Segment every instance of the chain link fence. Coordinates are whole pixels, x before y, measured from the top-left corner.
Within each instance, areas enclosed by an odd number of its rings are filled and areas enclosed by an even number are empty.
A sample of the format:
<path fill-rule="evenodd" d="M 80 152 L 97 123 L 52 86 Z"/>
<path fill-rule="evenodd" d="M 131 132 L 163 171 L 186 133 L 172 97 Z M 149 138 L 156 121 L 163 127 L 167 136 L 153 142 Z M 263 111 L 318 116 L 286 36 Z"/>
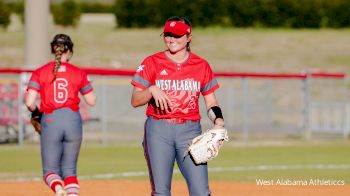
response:
<path fill-rule="evenodd" d="M 233 141 L 275 140 L 296 139 L 312 139 L 320 137 L 340 137 L 347 138 L 349 134 L 349 124 L 350 108 L 348 103 L 347 82 L 344 74 L 315 73 L 311 74 L 293 74 L 217 73 L 217 77 L 221 87 L 215 92 L 223 112 L 227 128 Z M 84 142 L 92 142 L 111 143 L 121 141 L 141 141 L 143 136 L 146 106 L 133 108 L 130 103 L 132 88 L 130 83 L 132 76 L 132 71 L 105 70 L 104 71 L 88 70 L 97 98 L 97 105 L 91 108 L 82 102 L 80 111 L 84 120 Z M 29 113 L 24 105 L 25 89 L 30 76 L 30 70 L 0 70 L 0 143 L 17 142 L 21 145 L 25 142 L 37 142 L 39 137 L 29 123 Z M 204 100 L 200 98 L 202 122 L 202 130 L 208 129 L 212 126 L 207 117 Z"/>

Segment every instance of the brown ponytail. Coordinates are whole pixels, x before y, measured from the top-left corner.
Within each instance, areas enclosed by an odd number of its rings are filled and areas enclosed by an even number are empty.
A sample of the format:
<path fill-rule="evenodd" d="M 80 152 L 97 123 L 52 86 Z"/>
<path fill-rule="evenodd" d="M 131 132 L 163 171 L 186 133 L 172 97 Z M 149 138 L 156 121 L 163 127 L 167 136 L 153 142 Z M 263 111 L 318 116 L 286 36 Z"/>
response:
<path fill-rule="evenodd" d="M 73 43 L 68 35 L 62 34 L 57 34 L 51 43 L 51 51 L 54 55 L 55 53 L 55 63 L 53 71 L 54 77 L 52 81 L 52 82 L 56 79 L 57 75 L 57 73 L 61 64 L 61 60 L 62 54 L 68 51 L 73 52 Z"/>
<path fill-rule="evenodd" d="M 64 45 L 62 44 L 58 44 L 54 46 L 55 56 L 55 63 L 53 73 L 54 73 L 54 77 L 53 82 L 56 78 L 58 69 L 59 69 L 61 62 L 61 57 L 64 51 Z"/>

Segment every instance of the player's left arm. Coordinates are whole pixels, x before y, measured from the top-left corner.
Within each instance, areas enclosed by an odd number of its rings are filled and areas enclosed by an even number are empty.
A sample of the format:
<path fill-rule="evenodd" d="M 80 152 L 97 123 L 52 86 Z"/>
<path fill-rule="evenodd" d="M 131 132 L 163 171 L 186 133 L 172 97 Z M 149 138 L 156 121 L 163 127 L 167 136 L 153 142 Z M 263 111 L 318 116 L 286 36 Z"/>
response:
<path fill-rule="evenodd" d="M 94 90 L 92 86 L 91 82 L 86 73 L 87 72 L 81 71 L 81 76 L 82 78 L 80 90 L 79 90 L 80 92 L 83 96 L 85 103 L 86 103 L 90 106 L 95 106 L 96 104 L 96 96 L 93 90 Z"/>
<path fill-rule="evenodd" d="M 213 128 L 215 129 L 218 128 L 224 128 L 225 124 L 221 109 L 219 106 L 217 99 L 214 92 L 204 95 L 204 99 L 206 106 L 207 111 L 209 119 L 213 122 L 214 126 Z"/>
<path fill-rule="evenodd" d="M 36 132 L 40 134 L 41 134 L 41 124 L 40 124 L 42 116 L 43 113 L 39 111 L 38 107 L 36 106 L 35 102 L 38 92 L 38 91 L 32 89 L 28 89 L 28 92 L 25 100 L 25 104 L 30 112 L 31 112 L 31 119 L 30 121 L 35 129 Z"/>
<path fill-rule="evenodd" d="M 95 106 L 96 104 L 96 96 L 93 91 L 92 91 L 88 93 L 83 95 L 84 101 L 90 106 Z"/>

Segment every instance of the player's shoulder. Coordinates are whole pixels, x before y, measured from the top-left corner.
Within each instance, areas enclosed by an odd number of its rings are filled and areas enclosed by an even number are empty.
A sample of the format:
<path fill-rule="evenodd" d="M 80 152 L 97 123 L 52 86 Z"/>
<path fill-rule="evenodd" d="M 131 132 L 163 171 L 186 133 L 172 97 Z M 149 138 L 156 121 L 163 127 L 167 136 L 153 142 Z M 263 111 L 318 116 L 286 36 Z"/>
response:
<path fill-rule="evenodd" d="M 44 73 L 44 74 L 48 71 L 52 71 L 54 64 L 54 62 L 49 62 L 47 63 L 43 65 L 42 65 L 34 70 L 34 73 L 39 73 L 37 74 Z"/>
<path fill-rule="evenodd" d="M 167 57 L 166 59 L 164 52 L 158 52 L 153 54 L 149 56 L 148 56 L 143 60 L 141 65 L 144 67 L 158 67 L 156 66 L 162 62 L 166 61 Z"/>
<path fill-rule="evenodd" d="M 201 65 L 205 65 L 205 66 L 209 65 L 208 61 L 202 57 L 192 52 L 190 52 L 190 63 L 192 64 L 199 65 L 197 64 Z"/>
<path fill-rule="evenodd" d="M 65 62 L 60 65 L 65 66 L 66 66 L 71 70 L 79 72 L 82 72 L 84 70 L 82 68 L 76 65 L 66 62 Z"/>
<path fill-rule="evenodd" d="M 156 53 L 155 53 L 145 58 L 145 60 L 152 61 L 164 60 L 165 59 L 165 55 L 164 52 L 158 52 Z"/>
<path fill-rule="evenodd" d="M 75 75 L 81 75 L 86 73 L 82 67 L 66 62 L 64 62 L 62 63 L 61 64 L 62 69 L 63 67 L 62 72 L 64 69 L 64 71 L 69 73 L 69 74 L 74 76 Z"/>

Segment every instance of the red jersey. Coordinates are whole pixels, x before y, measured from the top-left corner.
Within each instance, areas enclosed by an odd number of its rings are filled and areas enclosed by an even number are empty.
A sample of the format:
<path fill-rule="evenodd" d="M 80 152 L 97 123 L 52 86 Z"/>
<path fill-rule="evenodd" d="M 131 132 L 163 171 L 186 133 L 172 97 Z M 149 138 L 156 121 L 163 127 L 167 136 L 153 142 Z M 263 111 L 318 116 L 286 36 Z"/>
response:
<path fill-rule="evenodd" d="M 174 62 L 167 57 L 164 52 L 160 52 L 146 58 L 138 68 L 131 82 L 134 86 L 145 89 L 153 85 L 155 85 L 165 92 L 171 101 L 172 104 L 170 112 L 162 111 L 152 103 L 153 98 L 149 103 L 146 112 L 146 116 L 152 116 L 158 118 L 179 118 L 187 120 L 199 120 L 200 118 L 198 101 L 200 94 L 205 95 L 213 92 L 219 88 L 217 80 L 216 80 L 208 62 L 195 54 L 190 52 L 189 57 L 184 63 L 180 64 Z"/>
<path fill-rule="evenodd" d="M 93 89 L 89 81 L 85 72 L 79 68 L 71 64 L 64 62 L 62 62 L 60 67 L 57 72 L 55 81 L 53 72 L 54 66 L 54 62 L 50 62 L 37 69 L 33 72 L 28 85 L 28 89 L 32 89 L 39 92 L 41 101 L 40 106 L 40 111 L 47 113 L 51 113 L 53 110 L 65 107 L 68 107 L 75 111 L 79 110 L 80 97 L 79 99 L 78 92 L 84 95 L 92 91 Z"/>

